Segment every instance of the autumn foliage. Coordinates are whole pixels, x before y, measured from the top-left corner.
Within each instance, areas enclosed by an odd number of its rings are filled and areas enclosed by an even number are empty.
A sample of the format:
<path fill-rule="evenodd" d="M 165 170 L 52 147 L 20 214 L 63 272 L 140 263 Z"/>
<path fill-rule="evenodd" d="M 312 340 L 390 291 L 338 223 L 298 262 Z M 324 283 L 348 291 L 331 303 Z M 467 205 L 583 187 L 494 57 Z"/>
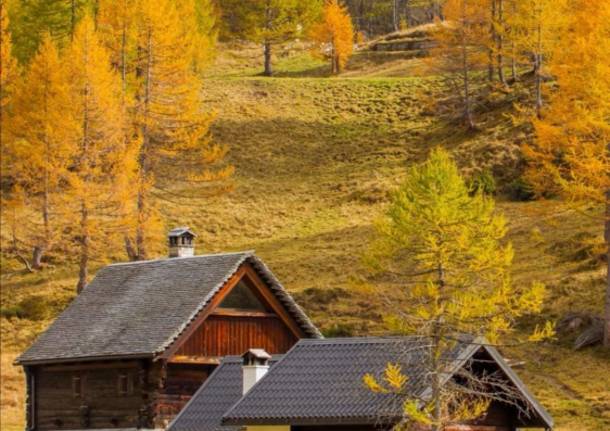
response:
<path fill-rule="evenodd" d="M 313 26 L 311 34 L 312 39 L 322 51 L 324 55 L 330 59 L 331 63 L 332 73 L 336 74 L 342 71 L 353 51 L 354 39 L 354 30 L 350 15 L 345 6 L 338 0 L 329 0 L 325 3 L 322 21 Z"/>
<path fill-rule="evenodd" d="M 74 8 L 65 8 L 66 2 L 15 2 L 14 15 L 20 20 L 30 17 L 30 21 L 20 21 L 15 26 L 24 72 L 21 77 L 17 72 L 4 1 L 2 5 L 2 210 L 12 237 L 10 250 L 29 270 L 42 269 L 50 254 L 60 253 L 70 245 L 78 250 L 79 272 L 78 291 L 86 286 L 90 263 L 105 255 L 104 246 L 111 242 L 124 243 L 127 256 L 133 260 L 147 258 L 151 239 L 157 241 L 162 228 L 158 207 L 160 202 L 180 194 L 188 186 L 192 200 L 227 189 L 220 181 L 231 175 L 232 167 L 222 163 L 227 150 L 214 144 L 207 132 L 214 115 L 203 107 L 200 92 L 203 84 L 197 72 L 211 58 L 216 35 L 215 16 L 206 1 L 148 1 L 100 0 L 94 4 L 86 1 L 73 2 Z M 49 13 L 38 15 L 32 13 L 43 9 Z M 19 33 L 28 29 L 34 33 L 26 35 Z"/>

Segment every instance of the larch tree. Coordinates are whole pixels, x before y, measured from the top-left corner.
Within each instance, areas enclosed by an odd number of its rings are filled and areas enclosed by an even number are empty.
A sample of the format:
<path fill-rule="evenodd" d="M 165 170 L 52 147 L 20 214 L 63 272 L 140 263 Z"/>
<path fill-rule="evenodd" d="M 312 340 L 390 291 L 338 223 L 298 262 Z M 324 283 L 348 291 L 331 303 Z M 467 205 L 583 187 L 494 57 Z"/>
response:
<path fill-rule="evenodd" d="M 9 20 L 7 4 L 7 0 L 0 0 L 0 115 L 4 114 L 10 98 L 18 72 L 13 50 L 13 45 L 11 35 L 9 29 Z"/>
<path fill-rule="evenodd" d="M 201 99 L 202 81 L 193 70 L 193 52 L 196 48 L 192 28 L 187 26 L 172 0 L 163 1 L 143 1 L 137 32 L 138 60 L 136 65 L 137 85 L 135 96 L 135 120 L 139 135 L 142 141 L 139 149 L 135 232 L 127 242 L 127 249 L 131 259 L 137 260 L 148 258 L 150 242 L 159 234 L 158 201 L 163 200 L 172 200 L 203 197 L 218 190 L 220 181 L 232 175 L 233 168 L 224 163 L 226 148 L 213 143 L 209 133 L 209 127 L 214 115 L 205 111 Z"/>
<path fill-rule="evenodd" d="M 439 24 L 438 29 L 435 33 L 435 38 L 438 42 L 438 47 L 433 50 L 432 55 L 428 61 L 428 65 L 434 70 L 441 73 L 450 92 L 459 95 L 461 116 L 465 125 L 469 128 L 475 128 L 474 112 L 473 83 L 475 74 L 487 61 L 486 57 L 489 35 L 488 5 L 486 1 L 474 0 L 447 0 L 443 10 L 447 23 Z"/>
<path fill-rule="evenodd" d="M 194 18 L 194 26 L 197 30 L 195 35 L 194 62 L 195 69 L 199 72 L 205 68 L 213 59 L 216 51 L 215 49 L 219 34 L 220 26 L 220 11 L 216 0 L 191 0 L 180 4 L 183 6 L 179 11 L 185 18 L 190 20 Z"/>
<path fill-rule="evenodd" d="M 480 381 L 472 373 L 461 375 L 456 382 L 444 382 L 443 377 L 451 360 L 450 353 L 460 343 L 500 343 L 510 333 L 517 317 L 541 311 L 545 288 L 539 282 L 528 286 L 516 286 L 511 282 L 510 271 L 514 250 L 504 239 L 507 229 L 504 217 L 495 210 L 493 200 L 468 187 L 451 157 L 443 150 L 435 148 L 427 162 L 409 169 L 402 185 L 394 193 L 384 218 L 377 224 L 377 237 L 366 260 L 373 270 L 391 277 L 397 287 L 384 295 L 390 301 L 387 320 L 392 330 L 400 334 L 421 336 L 425 343 L 424 351 L 428 358 L 423 365 L 432 391 L 429 397 L 415 399 L 404 393 L 404 426 L 415 423 L 441 431 L 446 424 L 478 418 L 493 399 L 517 405 L 514 394 L 500 395 L 501 381 L 488 376 Z M 365 383 L 374 391 L 401 393 L 403 385 L 409 377 L 389 363 L 384 382 L 370 375 L 364 377 Z M 552 333 L 552 326 L 546 325 L 531 334 L 530 340 L 538 340 Z"/>
<path fill-rule="evenodd" d="M 605 304 L 603 334 L 603 344 L 610 348 L 610 61 L 610 3 L 575 0 L 569 3 L 569 20 L 563 49 L 557 49 L 550 62 L 550 71 L 557 81 L 558 90 L 551 94 L 549 104 L 542 112 L 542 118 L 534 122 L 536 142 L 524 149 L 530 165 L 526 177 L 541 192 L 551 192 L 563 196 L 571 202 L 605 207 L 605 242 L 608 270 L 605 292 Z"/>
<path fill-rule="evenodd" d="M 351 17 L 346 7 L 338 0 L 326 0 L 321 21 L 312 27 L 311 37 L 319 49 L 330 58 L 332 74 L 336 74 L 340 73 L 346 64 L 353 51 L 354 39 L 354 31 Z"/>
<path fill-rule="evenodd" d="M 27 198 L 22 203 L 26 210 L 22 215 L 22 221 L 27 220 L 28 228 L 22 239 L 32 250 L 31 268 L 41 269 L 43 257 L 53 245 L 62 229 L 62 208 L 66 205 L 62 198 L 69 171 L 71 167 L 74 148 L 69 138 L 69 132 L 75 125 L 73 119 L 66 112 L 71 103 L 69 81 L 69 76 L 66 69 L 60 60 L 59 55 L 51 36 L 48 34 L 43 36 L 38 52 L 31 61 L 27 72 L 16 88 L 8 131 L 7 154 L 11 164 L 10 169 L 13 187 L 22 191 Z"/>
<path fill-rule="evenodd" d="M 94 256 L 99 255 L 100 249 L 104 244 L 105 237 L 111 229 L 110 224 L 121 193 L 116 188 L 118 184 L 124 184 L 120 179 L 125 173 L 134 168 L 130 160 L 132 154 L 125 148 L 123 119 L 120 101 L 120 81 L 111 68 L 108 52 L 104 49 L 94 29 L 93 19 L 87 15 L 78 25 L 71 45 L 65 56 L 71 78 L 71 113 L 77 125 L 71 130 L 73 143 L 78 147 L 73 158 L 69 181 L 70 188 L 69 197 L 74 217 L 73 232 L 79 246 L 79 277 L 77 287 L 79 292 L 86 287 L 90 262 Z"/>
<path fill-rule="evenodd" d="M 506 25 L 510 28 L 510 42 L 514 45 L 513 50 L 519 64 L 533 64 L 534 86 L 534 108 L 537 116 L 540 117 L 543 104 L 543 84 L 545 76 L 545 65 L 561 43 L 561 38 L 565 33 L 566 8 L 567 0 L 523 0 L 515 1 L 511 0 L 511 12 L 505 18 Z"/>
<path fill-rule="evenodd" d="M 26 64 L 37 51 L 43 35 L 47 33 L 51 35 L 55 42 L 62 46 L 69 42 L 80 19 L 91 6 L 92 0 L 15 0 L 11 8 L 12 21 L 11 26 L 15 47 L 15 54 L 21 64 Z"/>
<path fill-rule="evenodd" d="M 322 0 L 253 0 L 245 2 L 240 0 L 220 0 L 219 4 L 225 25 L 225 34 L 262 44 L 264 57 L 264 75 L 269 76 L 273 75 L 272 60 L 273 46 L 299 37 L 305 34 L 310 25 L 317 20 L 321 11 Z"/>
<path fill-rule="evenodd" d="M 9 248 L 12 253 L 19 255 L 17 236 L 18 219 L 17 212 L 22 203 L 21 194 L 16 186 L 9 187 L 8 185 L 14 182 L 13 166 L 11 154 L 11 148 L 8 131 L 10 122 L 9 117 L 12 107 L 15 88 L 19 75 L 17 63 L 13 53 L 13 46 L 9 29 L 9 21 L 7 0 L 0 0 L 0 181 L 2 185 L 0 189 L 1 215 L 0 219 L 10 230 L 12 234 L 11 244 Z M 29 268 L 29 261 L 23 257 L 22 262 Z"/>

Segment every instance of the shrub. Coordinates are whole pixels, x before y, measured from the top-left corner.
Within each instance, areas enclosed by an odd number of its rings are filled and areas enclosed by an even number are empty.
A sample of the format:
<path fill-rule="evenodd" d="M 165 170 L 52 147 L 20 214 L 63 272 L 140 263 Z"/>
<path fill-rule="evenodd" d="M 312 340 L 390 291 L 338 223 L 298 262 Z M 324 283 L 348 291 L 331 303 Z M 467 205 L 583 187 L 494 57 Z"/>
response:
<path fill-rule="evenodd" d="M 520 177 L 511 182 L 507 187 L 507 193 L 509 197 L 513 200 L 518 201 L 533 201 L 536 197 L 534 190 L 531 184 L 524 179 Z"/>
<path fill-rule="evenodd" d="M 496 183 L 493 174 L 488 170 L 478 171 L 471 179 L 470 184 L 471 189 L 475 192 L 480 191 L 485 194 L 490 195 L 494 195 L 496 191 Z"/>
<path fill-rule="evenodd" d="M 9 318 L 13 317 L 35 321 L 43 320 L 48 317 L 50 308 L 47 300 L 42 295 L 36 295 L 25 298 L 15 305 L 7 307 L 3 307 L 0 312 L 2 317 Z"/>

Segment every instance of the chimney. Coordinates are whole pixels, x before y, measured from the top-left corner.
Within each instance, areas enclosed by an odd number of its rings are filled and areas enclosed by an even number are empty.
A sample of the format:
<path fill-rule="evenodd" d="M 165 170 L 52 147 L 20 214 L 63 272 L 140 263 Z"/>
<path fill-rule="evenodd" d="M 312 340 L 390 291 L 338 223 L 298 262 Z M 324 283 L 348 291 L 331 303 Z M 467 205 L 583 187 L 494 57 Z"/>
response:
<path fill-rule="evenodd" d="M 189 257 L 194 256 L 194 240 L 196 236 L 190 229 L 189 227 L 178 227 L 171 230 L 168 235 L 169 251 L 169 258 L 182 257 Z"/>
<path fill-rule="evenodd" d="M 250 349 L 242 355 L 243 361 L 242 371 L 243 377 L 243 390 L 242 394 L 246 394 L 254 385 L 259 380 L 266 374 L 269 368 L 268 362 L 271 357 L 264 349 Z"/>

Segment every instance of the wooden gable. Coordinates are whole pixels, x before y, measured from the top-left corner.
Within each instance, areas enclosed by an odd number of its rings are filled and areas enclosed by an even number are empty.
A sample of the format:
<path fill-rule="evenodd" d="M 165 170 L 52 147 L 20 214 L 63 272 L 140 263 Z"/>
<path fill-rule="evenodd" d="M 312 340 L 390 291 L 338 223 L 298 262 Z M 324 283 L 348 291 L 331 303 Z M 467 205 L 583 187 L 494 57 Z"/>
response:
<path fill-rule="evenodd" d="M 168 348 L 163 357 L 171 363 L 216 364 L 225 355 L 239 355 L 250 348 L 262 348 L 271 354 L 284 353 L 301 338 L 305 337 L 304 333 L 266 284 L 249 264 L 244 264 L 225 284 L 210 302 L 199 314 L 175 342 Z"/>

